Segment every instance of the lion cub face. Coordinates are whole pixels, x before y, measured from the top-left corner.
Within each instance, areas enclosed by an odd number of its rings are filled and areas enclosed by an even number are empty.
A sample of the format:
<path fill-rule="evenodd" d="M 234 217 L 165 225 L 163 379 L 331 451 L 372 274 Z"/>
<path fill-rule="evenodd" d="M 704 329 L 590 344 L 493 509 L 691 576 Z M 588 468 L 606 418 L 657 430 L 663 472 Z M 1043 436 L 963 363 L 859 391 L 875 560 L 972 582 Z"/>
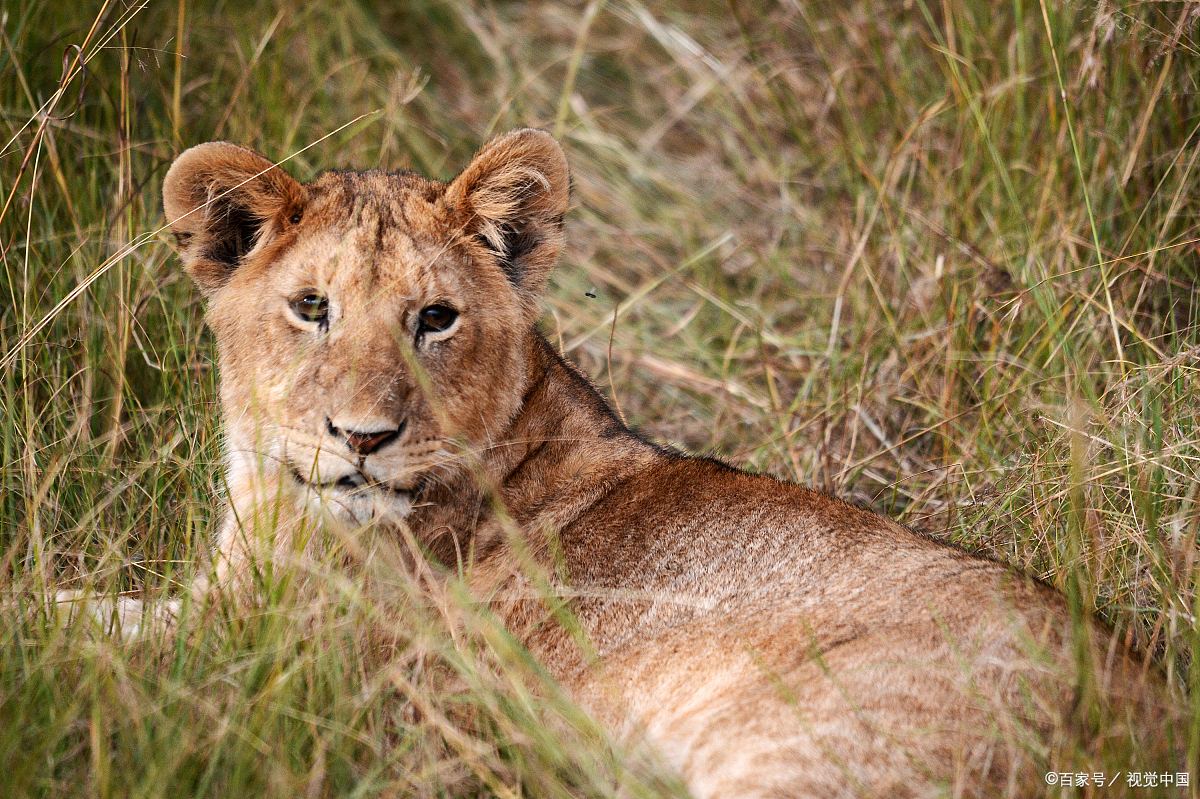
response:
<path fill-rule="evenodd" d="M 526 383 L 524 348 L 537 313 L 537 298 L 562 246 L 562 217 L 568 198 L 567 168 L 561 149 L 547 133 L 522 129 L 488 143 L 460 176 L 446 185 L 406 173 L 331 172 L 303 185 L 254 152 L 222 141 L 193 147 L 178 158 L 165 178 L 164 206 L 188 271 L 208 298 L 208 320 L 217 338 L 233 502 L 263 476 L 272 488 L 295 485 L 309 499 L 354 524 L 408 512 L 413 492 L 433 469 L 461 463 L 463 453 L 487 448 L 505 431 L 520 404 Z"/>

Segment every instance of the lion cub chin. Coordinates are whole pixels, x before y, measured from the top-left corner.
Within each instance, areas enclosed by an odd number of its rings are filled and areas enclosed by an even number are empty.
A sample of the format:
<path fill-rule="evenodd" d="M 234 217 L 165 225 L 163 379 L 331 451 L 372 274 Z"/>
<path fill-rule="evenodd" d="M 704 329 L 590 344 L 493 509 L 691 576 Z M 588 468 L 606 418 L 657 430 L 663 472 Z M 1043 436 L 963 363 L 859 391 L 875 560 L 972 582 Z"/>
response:
<path fill-rule="evenodd" d="M 303 184 L 254 151 L 224 141 L 198 145 L 178 156 L 164 182 L 164 206 L 186 270 L 207 299 L 207 321 L 216 335 L 228 460 L 229 510 L 215 547 L 219 578 L 235 581 L 250 560 L 289 547 L 291 531 L 316 513 L 343 525 L 409 530 L 431 558 L 457 570 L 573 696 L 621 737 L 653 747 L 700 797 L 1010 795 L 1038 794 L 1051 751 L 1083 751 L 1115 735 L 1150 753 L 1163 737 L 1161 681 L 1099 624 L 1071 619 L 1064 597 L 1034 580 L 821 493 L 655 445 L 625 427 L 589 381 L 538 334 L 539 298 L 562 249 L 569 180 L 564 153 L 551 135 L 523 128 L 494 139 L 448 184 L 406 172 L 332 171 Z M 544 570 L 588 637 L 587 652 L 557 620 L 528 574 L 530 558 Z M 1100 723 L 1078 707 L 1104 709 Z"/>

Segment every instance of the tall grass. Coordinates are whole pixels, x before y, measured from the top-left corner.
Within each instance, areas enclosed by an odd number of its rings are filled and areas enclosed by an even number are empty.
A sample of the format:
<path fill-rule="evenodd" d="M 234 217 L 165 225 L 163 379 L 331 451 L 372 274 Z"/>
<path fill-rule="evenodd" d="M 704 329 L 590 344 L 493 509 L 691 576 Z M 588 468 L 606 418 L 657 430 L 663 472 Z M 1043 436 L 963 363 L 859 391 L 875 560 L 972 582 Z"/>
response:
<path fill-rule="evenodd" d="M 255 146 L 304 179 L 329 166 L 407 168 L 448 179 L 488 135 L 521 124 L 558 132 L 574 167 L 568 253 L 551 286 L 543 330 L 612 394 L 622 415 L 655 438 L 828 489 L 1042 576 L 1109 621 L 1159 664 L 1188 707 L 1181 739 L 1192 783 L 1200 785 L 1200 625 L 1196 620 L 1200 514 L 1200 59 L 1196 3 L 876 2 L 501 3 L 417 0 L 394 4 L 169 2 L 95 7 L 31 0 L 6 5 L 0 23 L 0 358 L 0 594 L 0 795 L 247 796 L 437 795 L 565 796 L 674 791 L 648 765 L 618 754 L 488 619 L 449 586 L 402 576 L 385 541 L 304 579 L 279 576 L 257 608 L 191 607 L 177 630 L 123 645 L 35 612 L 52 586 L 180 596 L 220 512 L 220 446 L 211 345 L 196 292 L 181 275 L 165 234 L 158 191 L 168 163 L 185 146 L 219 137 Z M 1077 771 L 1138 771 L 1127 749 Z"/>

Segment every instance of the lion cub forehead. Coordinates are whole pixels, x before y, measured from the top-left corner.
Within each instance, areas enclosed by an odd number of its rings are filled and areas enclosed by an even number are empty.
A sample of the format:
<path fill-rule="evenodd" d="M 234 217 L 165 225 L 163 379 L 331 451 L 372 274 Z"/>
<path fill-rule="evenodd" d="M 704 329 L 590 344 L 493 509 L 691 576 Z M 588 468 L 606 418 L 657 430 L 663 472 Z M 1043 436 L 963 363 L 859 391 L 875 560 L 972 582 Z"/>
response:
<path fill-rule="evenodd" d="M 330 170 L 322 173 L 306 186 L 311 203 L 326 206 L 331 210 L 338 209 L 349 213 L 358 204 L 369 202 L 398 211 L 406 206 L 411 211 L 441 207 L 446 188 L 445 184 L 408 171 L 389 172 L 381 170 Z"/>
<path fill-rule="evenodd" d="M 397 277 L 400 271 L 410 278 L 432 266 L 432 262 L 445 253 L 457 232 L 444 201 L 445 185 L 408 172 L 390 173 L 375 170 L 325 172 L 307 186 L 308 201 L 304 210 L 300 241 L 294 253 L 306 267 L 322 273 L 329 269 L 340 272 L 347 259 L 359 266 L 369 265 L 376 278 Z"/>
<path fill-rule="evenodd" d="M 386 229 L 401 229 L 411 234 L 446 235 L 450 232 L 447 209 L 443 201 L 446 185 L 409 172 L 370 171 L 334 171 L 323 173 L 307 186 L 309 200 L 305 212 L 306 221 L 318 221 L 323 226 L 343 228 L 376 223 Z"/>

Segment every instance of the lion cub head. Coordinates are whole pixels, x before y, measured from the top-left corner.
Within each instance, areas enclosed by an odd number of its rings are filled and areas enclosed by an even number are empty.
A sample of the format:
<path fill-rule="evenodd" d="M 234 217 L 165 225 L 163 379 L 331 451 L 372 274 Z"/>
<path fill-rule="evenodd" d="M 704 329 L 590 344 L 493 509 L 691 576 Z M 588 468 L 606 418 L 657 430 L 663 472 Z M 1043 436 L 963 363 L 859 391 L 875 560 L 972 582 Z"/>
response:
<path fill-rule="evenodd" d="M 228 481 L 235 511 L 241 495 L 275 487 L 294 486 L 308 499 L 354 524 L 409 511 L 413 493 L 434 469 L 451 466 L 463 451 L 484 451 L 508 427 L 526 392 L 526 346 L 538 313 L 538 296 L 563 244 L 562 219 L 568 200 L 568 169 L 560 146 L 546 133 L 526 128 L 490 141 L 455 180 L 445 184 L 402 172 L 329 172 L 304 185 L 254 151 L 224 142 L 201 144 L 179 155 L 165 179 L 163 204 L 186 268 L 208 300 L 208 322 L 216 334 L 229 462 Z"/>

